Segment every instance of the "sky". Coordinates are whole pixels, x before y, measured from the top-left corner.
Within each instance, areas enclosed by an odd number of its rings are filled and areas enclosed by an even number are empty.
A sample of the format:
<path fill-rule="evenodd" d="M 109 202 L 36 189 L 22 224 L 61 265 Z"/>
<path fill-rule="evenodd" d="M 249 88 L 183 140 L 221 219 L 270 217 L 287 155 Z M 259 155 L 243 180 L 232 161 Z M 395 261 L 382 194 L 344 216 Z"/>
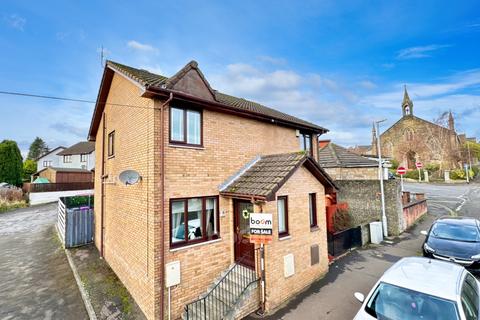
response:
<path fill-rule="evenodd" d="M 372 121 L 387 119 L 382 128 L 386 129 L 400 118 L 403 89 L 405 84 L 414 104 L 413 114 L 431 121 L 447 110 L 455 115 L 457 131 L 480 138 L 480 1 L 265 1 L 122 1 L 49 1 L 3 0 L 0 11 L 0 91 L 17 92 L 91 100 L 96 100 L 102 73 L 101 50 L 108 59 L 167 76 L 172 75 L 191 60 L 196 60 L 213 88 L 229 94 L 250 99 L 325 127 L 331 131 L 322 137 L 345 146 L 365 145 L 371 142 Z M 38 99 L 0 94 L 0 140 L 11 139 L 17 141 L 24 155 L 36 135 L 43 138 L 51 149 L 59 145 L 67 146 L 86 139 L 94 104 Z"/>

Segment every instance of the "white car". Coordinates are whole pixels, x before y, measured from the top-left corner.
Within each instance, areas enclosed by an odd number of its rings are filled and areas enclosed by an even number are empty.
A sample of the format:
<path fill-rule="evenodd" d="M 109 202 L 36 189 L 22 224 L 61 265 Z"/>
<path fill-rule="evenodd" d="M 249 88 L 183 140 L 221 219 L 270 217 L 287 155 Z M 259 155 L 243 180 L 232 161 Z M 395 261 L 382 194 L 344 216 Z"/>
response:
<path fill-rule="evenodd" d="M 403 258 L 386 271 L 373 288 L 366 298 L 361 293 L 355 292 L 355 296 L 363 305 L 353 320 L 369 320 L 373 319 L 392 320 L 411 320 L 415 319 L 430 320 L 479 320 L 479 282 L 463 267 L 453 263 L 418 257 Z"/>

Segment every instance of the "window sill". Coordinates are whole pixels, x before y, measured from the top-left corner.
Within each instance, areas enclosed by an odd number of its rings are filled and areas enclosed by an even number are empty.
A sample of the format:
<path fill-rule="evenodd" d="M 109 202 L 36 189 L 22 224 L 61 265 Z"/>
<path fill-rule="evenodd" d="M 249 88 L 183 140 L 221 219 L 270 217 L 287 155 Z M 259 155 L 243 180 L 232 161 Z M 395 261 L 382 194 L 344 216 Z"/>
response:
<path fill-rule="evenodd" d="M 198 150 L 202 150 L 206 149 L 202 146 L 189 145 L 177 144 L 171 143 L 168 145 L 169 147 L 178 148 L 191 149 Z"/>
<path fill-rule="evenodd" d="M 218 242 L 219 242 L 223 239 L 222 238 L 218 238 L 218 239 L 211 240 L 203 242 L 201 242 L 189 245 L 182 246 L 175 248 L 170 249 L 169 251 L 171 252 L 175 252 L 192 248 L 204 245 L 211 244 Z"/>
<path fill-rule="evenodd" d="M 310 231 L 313 232 L 320 230 L 321 229 L 317 226 L 312 226 L 311 228 L 310 226 Z"/>
<path fill-rule="evenodd" d="M 286 236 L 281 236 L 279 237 L 279 241 L 282 241 L 291 239 L 291 235 L 284 235 Z"/>
<path fill-rule="evenodd" d="M 111 155 L 107 157 L 107 159 L 111 159 L 115 158 L 115 155 Z"/>

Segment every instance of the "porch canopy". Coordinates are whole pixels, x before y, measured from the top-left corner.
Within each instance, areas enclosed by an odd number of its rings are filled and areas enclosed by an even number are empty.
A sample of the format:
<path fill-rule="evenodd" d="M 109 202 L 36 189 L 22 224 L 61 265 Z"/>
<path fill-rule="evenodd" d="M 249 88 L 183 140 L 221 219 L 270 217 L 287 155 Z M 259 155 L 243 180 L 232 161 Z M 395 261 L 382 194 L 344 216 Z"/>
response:
<path fill-rule="evenodd" d="M 227 180 L 220 188 L 220 194 L 226 196 L 249 199 L 253 198 L 257 200 L 270 201 L 275 200 L 275 194 L 281 187 L 295 172 L 299 168 L 303 166 L 324 186 L 326 193 L 332 193 L 338 190 L 330 176 L 323 170 L 315 160 L 303 152 L 290 153 L 259 156 L 254 159 L 238 172 Z"/>

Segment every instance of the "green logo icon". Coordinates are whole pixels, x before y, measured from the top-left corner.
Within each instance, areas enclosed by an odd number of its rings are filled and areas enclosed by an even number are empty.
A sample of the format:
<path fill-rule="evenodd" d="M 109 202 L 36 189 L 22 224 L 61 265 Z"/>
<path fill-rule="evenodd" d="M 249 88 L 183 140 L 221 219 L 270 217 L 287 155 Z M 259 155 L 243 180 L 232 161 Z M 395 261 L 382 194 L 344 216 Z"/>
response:
<path fill-rule="evenodd" d="M 247 209 L 245 209 L 242 211 L 242 215 L 244 219 L 248 219 L 250 215 L 250 214 Z"/>

